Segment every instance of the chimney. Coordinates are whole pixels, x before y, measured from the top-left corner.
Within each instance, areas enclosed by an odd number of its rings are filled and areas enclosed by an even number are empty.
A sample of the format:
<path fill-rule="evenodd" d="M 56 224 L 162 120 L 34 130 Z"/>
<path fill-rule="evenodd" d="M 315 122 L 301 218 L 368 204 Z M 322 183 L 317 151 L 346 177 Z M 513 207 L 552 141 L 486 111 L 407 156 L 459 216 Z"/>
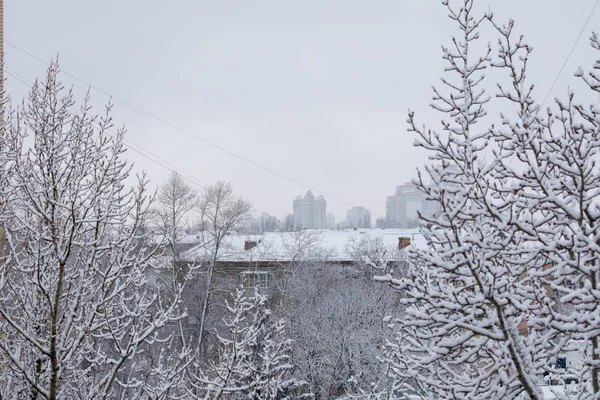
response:
<path fill-rule="evenodd" d="M 257 242 L 255 241 L 250 241 L 246 240 L 244 246 L 244 250 L 249 250 L 257 246 Z"/>
<path fill-rule="evenodd" d="M 411 238 L 409 237 L 399 237 L 398 248 L 398 249 L 402 249 L 410 245 L 411 243 Z"/>

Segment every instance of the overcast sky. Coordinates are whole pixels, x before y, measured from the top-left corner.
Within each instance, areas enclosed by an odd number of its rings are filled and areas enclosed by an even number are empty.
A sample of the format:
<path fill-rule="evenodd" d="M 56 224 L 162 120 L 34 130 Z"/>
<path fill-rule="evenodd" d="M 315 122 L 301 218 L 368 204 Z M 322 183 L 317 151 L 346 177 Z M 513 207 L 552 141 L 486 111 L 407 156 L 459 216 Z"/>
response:
<path fill-rule="evenodd" d="M 61 69 L 185 131 L 322 192 L 328 200 L 328 210 L 341 220 L 349 206 L 328 196 L 371 209 L 376 217 L 385 214 L 385 200 L 397 186 L 415 177 L 417 167 L 426 163 L 426 154 L 412 147 L 414 137 L 406 131 L 406 109 L 414 109 L 422 122 L 430 124 L 440 119 L 428 109 L 432 85 L 437 85 L 444 66 L 440 58 L 440 44 L 448 44 L 451 35 L 456 33 L 440 1 L 426 0 L 352 1 L 289 1 L 113 0 L 93 1 L 71 0 L 5 0 L 5 40 L 47 61 L 59 53 Z M 308 189 L 227 154 L 116 101 L 114 109 L 115 121 L 128 127 L 128 139 L 203 182 L 231 181 L 238 192 L 252 201 L 256 209 L 281 217 L 292 210 L 292 199 Z M 597 0 L 497 0 L 479 3 L 486 9 L 488 3 L 498 20 L 513 19 L 534 50 L 529 72 L 541 99 L 545 96 Z M 587 38 L 593 29 L 600 30 L 600 10 L 599 6 L 564 70 L 552 94 L 563 95 L 568 85 L 576 85 L 572 76 L 578 65 L 587 67 L 600 56 L 590 49 Z M 46 66 L 7 44 L 5 66 L 30 81 L 43 75 Z M 160 183 L 171 172 L 134 152 L 128 152 L 137 169 L 147 171 L 154 183 Z M 28 88 L 8 74 L 6 87 L 13 99 L 20 98 Z M 87 87 L 67 76 L 62 79 L 68 86 L 74 85 L 79 97 L 84 95 Z M 102 105 L 108 101 L 108 96 L 92 90 L 95 104 Z M 495 43 L 495 35 L 484 39 Z"/>

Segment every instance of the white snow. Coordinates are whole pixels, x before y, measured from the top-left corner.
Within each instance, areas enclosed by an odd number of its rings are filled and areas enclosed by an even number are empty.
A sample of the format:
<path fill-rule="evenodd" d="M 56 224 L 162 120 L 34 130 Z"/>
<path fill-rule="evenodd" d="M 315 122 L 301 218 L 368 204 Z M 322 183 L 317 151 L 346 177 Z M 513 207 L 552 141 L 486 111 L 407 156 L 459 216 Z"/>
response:
<path fill-rule="evenodd" d="M 389 254 L 398 249 L 399 237 L 411 237 L 411 247 L 423 247 L 427 244 L 421 233 L 416 229 L 364 229 L 352 230 L 308 230 L 301 233 L 295 232 L 269 232 L 262 235 L 229 235 L 226 239 L 225 248 L 220 256 L 220 260 L 235 261 L 288 261 L 293 258 L 303 240 L 315 241 L 310 246 L 309 252 L 315 252 L 333 261 L 352 261 L 352 257 L 347 250 L 347 244 L 351 241 L 366 238 L 373 239 L 380 238 Z M 205 253 L 204 245 L 200 244 L 183 254 L 182 258 L 189 261 L 199 260 Z M 244 250 L 245 241 L 257 241 L 257 246 L 249 250 Z"/>

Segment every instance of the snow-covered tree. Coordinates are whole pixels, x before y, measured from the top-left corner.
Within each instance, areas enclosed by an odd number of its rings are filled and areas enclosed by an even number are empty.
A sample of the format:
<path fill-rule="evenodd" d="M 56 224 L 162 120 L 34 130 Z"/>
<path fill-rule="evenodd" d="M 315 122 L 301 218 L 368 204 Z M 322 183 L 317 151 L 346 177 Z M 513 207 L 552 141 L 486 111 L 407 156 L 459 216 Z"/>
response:
<path fill-rule="evenodd" d="M 291 341 L 286 338 L 283 319 L 275 320 L 267 304 L 267 298 L 256 291 L 252 297 L 246 297 L 246 289 L 238 288 L 227 306 L 228 313 L 224 319 L 225 331 L 218 334 L 219 345 L 217 358 L 206 366 L 198 368 L 200 372 L 191 383 L 199 389 L 194 393 L 200 393 L 204 399 L 244 399 L 271 400 L 288 398 L 289 392 L 298 393 L 298 388 L 303 385 L 291 378 L 291 366 L 290 361 Z"/>
<path fill-rule="evenodd" d="M 272 275 L 272 283 L 281 303 L 284 301 L 291 282 L 294 278 L 296 272 L 304 265 L 313 261 L 324 257 L 324 251 L 322 248 L 322 236 L 318 231 L 304 230 L 298 230 L 296 231 L 284 232 L 280 233 L 280 241 L 283 253 L 282 257 L 287 262 L 279 263 L 276 267 L 278 274 Z M 262 245 L 266 248 L 265 255 L 269 257 L 269 244 L 266 243 Z"/>
<path fill-rule="evenodd" d="M 149 270 L 157 267 L 153 247 L 141 228 L 148 221 L 151 202 L 147 193 L 145 176 L 140 177 L 136 188 L 126 189 L 131 166 L 124 159 L 124 129 L 113 131 L 109 105 L 104 116 L 92 116 L 89 96 L 77 110 L 71 91 L 65 91 L 57 79 L 58 64 L 51 63 L 45 81 L 35 83 L 22 107 L 6 113 L 7 127 L 1 139 L 0 222 L 6 229 L 6 258 L 0 266 L 0 344 L 4 384 L 0 386 L 3 398 L 84 399 L 128 398 L 152 392 L 162 397 L 177 381 L 183 355 L 173 352 L 167 356 L 162 351 L 148 356 L 143 351 L 150 346 L 158 348 L 168 345 L 169 339 L 161 334 L 162 327 L 181 317 L 177 312 L 178 292 L 167 303 L 146 279 Z"/>
<path fill-rule="evenodd" d="M 520 39 L 515 42 L 512 37 L 512 23 L 504 30 L 506 43 L 500 42 L 501 61 L 493 59 L 490 46 L 479 54 L 473 54 L 481 25 L 491 19 L 491 15 L 474 16 L 472 0 L 465 0 L 455 9 L 446 2 L 451 19 L 457 23 L 461 36 L 452 40 L 452 47 L 442 49 L 450 77 L 441 79 L 446 89 L 434 89 L 433 108 L 449 118 L 442 121 L 442 133 L 416 125 L 413 112 L 409 116 L 410 129 L 420 138 L 418 145 L 432 152 L 431 159 L 437 163 L 427 167 L 428 183 L 420 174 L 419 187 L 433 200 L 440 204 L 441 214 L 434 218 L 421 215 L 421 228 L 430 246 L 419 253 L 420 261 L 407 279 L 390 280 L 406 292 L 409 318 L 397 322 L 400 327 L 396 348 L 396 373 L 415 384 L 419 392 L 444 397 L 512 398 L 523 395 L 533 398 L 542 398 L 539 382 L 540 372 L 556 358 L 559 345 L 552 350 L 546 329 L 529 329 L 528 337 L 518 331 L 532 314 L 542 318 L 546 312 L 543 300 L 545 293 L 539 277 L 548 261 L 540 252 L 531 228 L 541 222 L 532 205 L 524 206 L 502 190 L 513 182 L 500 177 L 497 171 L 504 147 L 495 141 L 493 132 L 483 121 L 490 98 L 485 89 L 485 76 L 480 72 L 491 65 L 509 69 L 515 91 L 525 89 L 524 72 L 514 68 L 525 67 L 530 50 Z M 525 115 L 528 110 L 520 109 L 518 115 Z"/>
<path fill-rule="evenodd" d="M 360 235 L 360 236 L 349 239 L 345 246 L 345 250 L 352 258 L 355 265 L 361 269 L 370 283 L 380 264 L 385 263 L 385 259 L 393 253 L 392 249 L 387 249 L 382 237 L 373 237 L 369 235 Z"/>
<path fill-rule="evenodd" d="M 153 274 L 151 281 L 162 289 L 163 298 L 171 300 L 175 296 L 181 296 L 181 301 L 178 305 L 180 314 L 187 314 L 187 307 L 194 305 L 192 293 L 199 288 L 196 282 L 192 280 L 198 267 L 192 263 L 186 263 L 181 261 L 180 257 L 185 248 L 186 231 L 194 210 L 198 204 L 198 194 L 178 173 L 174 172 L 158 187 L 156 206 L 154 210 L 157 230 L 157 242 L 161 244 L 159 253 L 166 266 Z M 194 330 L 189 327 L 187 318 L 182 318 L 169 324 L 167 330 L 176 341 L 171 345 L 180 352 L 188 355 L 187 364 L 191 363 L 194 346 Z M 182 286 L 186 286 L 182 292 Z M 154 348 L 148 351 L 153 352 Z"/>
<path fill-rule="evenodd" d="M 220 181 L 205 189 L 201 194 L 198 204 L 198 208 L 200 215 L 200 233 L 202 240 L 202 252 L 201 259 L 205 284 L 204 296 L 199 314 L 199 326 L 198 341 L 200 346 L 205 346 L 202 342 L 207 328 L 206 324 L 210 311 L 214 280 L 215 268 L 220 257 L 227 249 L 226 236 L 231 233 L 242 221 L 251 215 L 251 206 L 250 202 L 235 194 L 232 184 Z"/>
<path fill-rule="evenodd" d="M 582 383 L 580 398 L 600 398 L 600 296 L 598 290 L 600 275 L 600 171 L 597 164 L 600 153 L 600 110 L 595 102 L 586 106 L 578 102 L 573 91 L 569 90 L 566 100 L 556 99 L 554 110 L 549 108 L 540 116 L 540 109 L 533 99 L 532 89 L 524 84 L 525 68 L 516 69 L 515 50 L 530 52 L 528 47 L 519 42 L 511 47 L 508 39 L 513 25 L 497 27 L 503 39 L 496 66 L 513 71 L 513 84 L 507 89 L 500 87 L 500 96 L 516 105 L 519 111 L 514 118 L 503 117 L 501 126 L 491 131 L 500 148 L 498 153 L 497 176 L 507 184 L 497 189 L 504 201 L 514 209 L 528 210 L 531 217 L 523 221 L 515 221 L 537 242 L 525 250 L 526 256 L 545 259 L 543 270 L 531 271 L 529 275 L 540 280 L 549 294 L 538 298 L 538 302 L 544 306 L 541 314 L 536 313 L 528 318 L 529 332 L 543 330 L 546 339 L 558 344 L 557 349 L 579 343 L 584 345 L 584 363 L 568 372 L 577 374 Z M 600 91 L 600 75 L 597 71 L 600 65 L 597 61 L 593 69 L 586 74 L 580 69 L 577 74 L 595 99 Z M 589 40 L 594 50 L 600 50 L 599 36 L 594 33 Z"/>
<path fill-rule="evenodd" d="M 190 215 L 198 204 L 198 193 L 189 185 L 184 180 L 178 173 L 173 172 L 169 177 L 159 188 L 157 198 L 157 221 L 160 232 L 166 239 L 173 266 L 179 261 L 181 250 L 182 240 L 186 237 L 185 230 L 189 223 Z"/>
<path fill-rule="evenodd" d="M 381 391 L 385 384 L 381 377 L 385 366 L 377 358 L 388 337 L 387 325 L 384 321 L 384 315 L 395 313 L 396 293 L 383 285 L 372 287 L 370 279 L 366 278 L 360 267 L 342 267 L 333 265 L 325 258 L 304 263 L 294 274 L 289 283 L 285 297 L 276 312 L 286 320 L 288 335 L 293 341 L 292 359 L 294 368 L 294 377 L 307 383 L 310 392 L 318 399 L 327 399 L 351 393 L 369 393 Z"/>
<path fill-rule="evenodd" d="M 462 0 L 457 8 L 445 3 L 461 33 L 443 53 L 448 76 L 442 79 L 445 89 L 434 89 L 433 109 L 445 115 L 441 132 L 418 126 L 413 113 L 409 113 L 409 127 L 418 137 L 418 145 L 430 151 L 433 162 L 419 178 L 418 185 L 429 199 L 438 202 L 442 212 L 435 217 L 421 216 L 421 229 L 429 244 L 428 248 L 416 253 L 412 270 L 407 278 L 382 278 L 404 292 L 407 316 L 392 322 L 398 337 L 389 345 L 389 359 L 399 382 L 410 385 L 424 397 L 501 399 L 508 398 L 543 399 L 541 381 L 544 374 L 558 374 L 557 357 L 576 343 L 584 343 L 584 363 L 569 370 L 580 377 L 578 398 L 600 398 L 599 312 L 600 308 L 597 286 L 599 275 L 599 217 L 600 171 L 596 165 L 600 144 L 600 111 L 596 105 L 584 106 L 576 102 L 573 92 L 569 92 L 567 101 L 555 100 L 556 111 L 541 113 L 531 84 L 527 83 L 527 64 L 532 48 L 514 34 L 514 23 L 497 24 L 490 13 L 476 18 L 472 0 Z M 476 45 L 483 23 L 496 30 L 499 37 L 496 51 Z M 498 83 L 495 99 L 485 92 L 491 87 L 481 71 L 493 67 L 508 81 Z M 600 77 L 595 70 L 587 74 L 579 70 L 578 74 L 594 93 L 600 90 Z M 504 111 L 499 116 L 487 115 L 491 104 Z M 598 35 L 591 36 L 592 48 L 600 50 Z M 497 117 L 500 123 L 487 123 Z"/>

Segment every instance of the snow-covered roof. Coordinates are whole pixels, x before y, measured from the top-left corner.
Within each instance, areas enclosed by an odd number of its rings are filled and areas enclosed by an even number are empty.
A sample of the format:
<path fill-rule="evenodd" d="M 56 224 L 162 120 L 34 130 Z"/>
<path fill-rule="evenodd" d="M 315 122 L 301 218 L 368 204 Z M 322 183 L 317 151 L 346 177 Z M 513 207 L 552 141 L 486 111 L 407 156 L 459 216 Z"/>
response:
<path fill-rule="evenodd" d="M 541 389 L 544 400 L 549 400 L 569 398 L 575 398 L 576 395 L 579 394 L 575 386 L 571 388 L 573 390 L 569 394 L 574 397 L 567 396 L 568 391 L 566 387 L 559 385 L 553 386 L 542 386 Z"/>
<path fill-rule="evenodd" d="M 417 229 L 359 229 L 357 230 L 307 230 L 300 232 L 270 232 L 260 235 L 243 235 L 235 234 L 229 235 L 225 238 L 222 252 L 219 257 L 221 261 L 248 262 L 264 262 L 289 261 L 301 250 L 304 257 L 324 257 L 333 261 L 351 261 L 353 257 L 348 250 L 348 243 L 368 240 L 380 240 L 390 256 L 397 249 L 400 237 L 411 237 L 411 246 L 424 247 L 426 242 Z M 206 249 L 203 244 L 199 244 L 185 253 L 181 257 L 187 261 L 194 261 L 202 259 L 206 254 Z M 246 241 L 256 242 L 256 246 L 248 250 L 244 250 Z"/>

